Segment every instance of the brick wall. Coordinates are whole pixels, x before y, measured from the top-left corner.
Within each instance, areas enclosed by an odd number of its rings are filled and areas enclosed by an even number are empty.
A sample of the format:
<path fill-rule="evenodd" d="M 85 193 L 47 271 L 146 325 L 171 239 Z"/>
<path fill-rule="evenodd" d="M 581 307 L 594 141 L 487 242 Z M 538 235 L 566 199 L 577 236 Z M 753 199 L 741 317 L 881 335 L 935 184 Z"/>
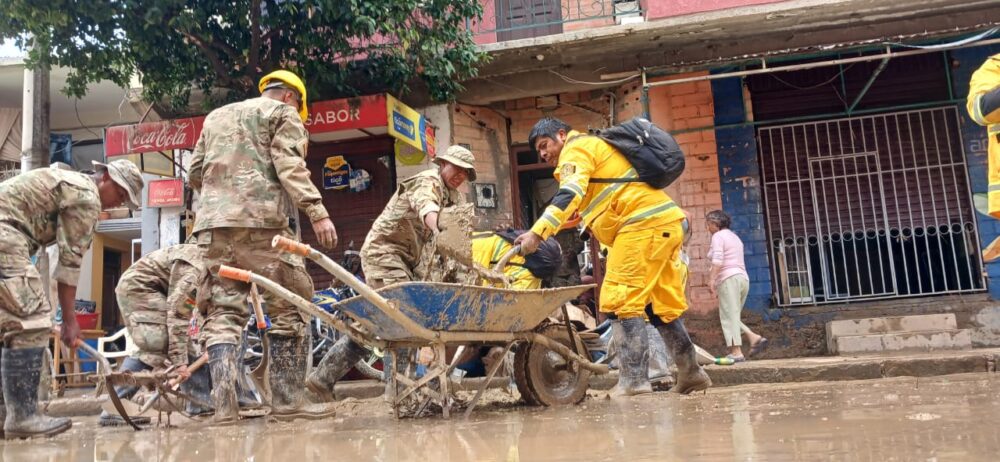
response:
<path fill-rule="evenodd" d="M 513 144 L 523 144 L 527 143 L 530 130 L 539 119 L 547 116 L 559 118 L 577 130 L 584 132 L 590 129 L 605 128 L 609 125 L 608 112 L 610 108 L 609 99 L 605 91 L 590 91 L 565 93 L 558 95 L 559 106 L 551 108 L 537 108 L 536 98 L 525 98 L 503 102 L 503 111 L 511 118 L 511 138 Z"/>
<path fill-rule="evenodd" d="M 507 121 L 503 114 L 492 109 L 456 104 L 452 116 L 452 143 L 457 144 L 464 144 L 469 146 L 476 158 L 477 183 L 490 183 L 496 185 L 497 197 L 497 205 L 496 209 L 476 208 L 476 214 L 478 219 L 477 229 L 492 229 L 513 224 L 509 152 Z M 466 192 L 470 200 L 474 200 L 471 185 L 466 185 Z"/>

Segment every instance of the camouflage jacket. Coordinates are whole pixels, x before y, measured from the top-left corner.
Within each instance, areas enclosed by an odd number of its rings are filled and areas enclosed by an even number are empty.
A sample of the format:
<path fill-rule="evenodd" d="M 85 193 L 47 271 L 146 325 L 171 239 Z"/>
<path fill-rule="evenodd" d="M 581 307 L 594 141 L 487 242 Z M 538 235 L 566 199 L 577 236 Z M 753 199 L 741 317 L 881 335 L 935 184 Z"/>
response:
<path fill-rule="evenodd" d="M 422 249 L 431 236 L 423 223 L 424 216 L 432 212 L 440 212 L 442 208 L 465 203 L 465 196 L 459 191 L 448 188 L 436 168 L 424 171 L 402 181 L 382 212 L 373 224 L 362 248 L 362 258 L 372 259 L 380 255 L 393 254 L 401 257 L 410 264 L 409 271 L 413 271 L 420 259 Z"/>
<path fill-rule="evenodd" d="M 166 318 L 168 334 L 168 358 L 172 364 L 188 364 L 188 330 L 192 312 L 188 299 L 195 300 L 195 292 L 207 274 L 202 263 L 202 253 L 198 245 L 180 244 L 151 252 L 130 266 L 120 278 L 117 290 L 131 295 L 146 294 L 155 294 L 166 298 Z"/>
<path fill-rule="evenodd" d="M 329 217 L 319 192 L 312 182 L 305 161 L 309 141 L 307 133 L 295 109 L 291 106 L 269 98 L 259 97 L 227 105 L 213 111 L 206 117 L 201 135 L 195 147 L 189 174 L 190 183 L 200 194 L 193 232 L 224 227 L 279 229 L 289 227 L 289 215 L 293 205 L 304 212 L 312 222 Z"/>
<path fill-rule="evenodd" d="M 82 259 L 91 245 L 101 209 L 100 197 L 95 181 L 85 174 L 52 168 L 41 168 L 24 173 L 0 183 L 0 223 L 17 230 L 28 240 L 32 254 L 42 247 L 55 243 L 59 249 L 58 267 L 54 273 L 54 280 L 75 287 L 79 278 Z"/>

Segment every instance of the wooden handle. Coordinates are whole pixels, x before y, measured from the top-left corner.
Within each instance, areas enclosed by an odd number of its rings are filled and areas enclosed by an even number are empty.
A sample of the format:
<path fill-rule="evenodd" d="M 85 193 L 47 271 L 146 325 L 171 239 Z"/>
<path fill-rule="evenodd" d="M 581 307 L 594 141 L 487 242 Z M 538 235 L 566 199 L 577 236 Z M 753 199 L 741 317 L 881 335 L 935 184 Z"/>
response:
<path fill-rule="evenodd" d="M 224 265 L 221 265 L 218 271 L 218 277 L 225 278 L 245 282 L 250 282 L 251 276 L 251 272 L 249 271 Z"/>
<path fill-rule="evenodd" d="M 188 366 L 188 372 L 192 374 L 207 363 L 209 359 L 208 353 L 205 353 Z M 176 390 L 180 385 L 184 381 L 177 377 L 170 380 L 168 384 L 171 389 Z"/>
<path fill-rule="evenodd" d="M 260 296 L 256 284 L 251 284 L 250 298 L 251 304 L 253 307 L 256 320 L 256 324 L 258 331 L 262 332 L 267 328 L 267 324 L 260 300 Z"/>
<path fill-rule="evenodd" d="M 285 252 L 305 257 L 309 255 L 312 250 L 311 246 L 291 239 L 277 234 L 272 241 L 272 247 Z"/>

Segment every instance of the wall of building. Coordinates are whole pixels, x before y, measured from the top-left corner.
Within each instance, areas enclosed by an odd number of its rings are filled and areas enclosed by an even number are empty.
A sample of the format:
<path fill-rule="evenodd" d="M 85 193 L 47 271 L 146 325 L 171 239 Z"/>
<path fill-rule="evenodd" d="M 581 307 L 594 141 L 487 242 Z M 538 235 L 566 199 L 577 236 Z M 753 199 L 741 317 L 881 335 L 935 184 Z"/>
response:
<path fill-rule="evenodd" d="M 481 230 L 513 225 L 510 169 L 508 120 L 502 112 L 488 108 L 455 104 L 452 115 L 452 143 L 464 145 L 471 149 L 476 158 L 475 166 L 477 174 L 476 183 L 493 184 L 497 193 L 497 208 L 476 208 L 477 222 L 475 226 Z M 472 185 L 467 184 L 464 191 L 470 200 L 474 201 Z"/>
<path fill-rule="evenodd" d="M 649 0 L 643 0 L 641 3 L 646 14 L 647 20 L 652 20 L 702 12 L 714 11 L 732 8 L 773 3 L 777 3 L 784 0 L 673 0 L 669 1 Z"/>

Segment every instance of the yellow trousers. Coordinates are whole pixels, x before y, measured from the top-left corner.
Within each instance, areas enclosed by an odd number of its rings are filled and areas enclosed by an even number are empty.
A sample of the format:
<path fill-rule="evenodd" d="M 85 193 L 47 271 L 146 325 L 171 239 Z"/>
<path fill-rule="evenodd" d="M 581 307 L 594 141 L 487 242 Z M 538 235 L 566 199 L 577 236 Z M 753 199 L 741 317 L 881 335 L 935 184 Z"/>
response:
<path fill-rule="evenodd" d="M 683 238 L 682 219 L 669 222 L 643 224 L 641 229 L 631 230 L 626 227 L 617 233 L 608 253 L 606 270 L 600 296 L 600 311 L 614 314 L 620 319 L 645 316 L 645 306 L 651 302 L 653 313 L 664 322 L 670 322 L 681 316 L 687 309 L 685 290 L 688 269 L 680 257 Z"/>

